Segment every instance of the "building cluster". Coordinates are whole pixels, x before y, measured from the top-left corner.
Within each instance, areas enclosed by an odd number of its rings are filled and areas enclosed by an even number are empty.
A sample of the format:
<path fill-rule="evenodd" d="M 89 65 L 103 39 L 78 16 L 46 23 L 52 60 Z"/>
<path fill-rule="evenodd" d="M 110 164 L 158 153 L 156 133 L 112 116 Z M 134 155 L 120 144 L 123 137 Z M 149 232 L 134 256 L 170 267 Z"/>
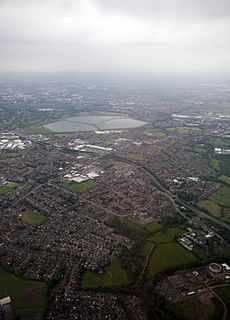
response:
<path fill-rule="evenodd" d="M 209 230 L 207 233 L 207 231 L 205 232 L 202 230 L 198 229 L 194 229 L 190 227 L 188 227 L 187 230 L 187 232 L 182 235 L 182 236 L 178 238 L 178 242 L 184 247 L 188 250 L 190 251 L 194 250 L 194 247 L 202 246 L 205 247 L 207 243 L 208 240 L 214 237 L 214 232 Z"/>
<path fill-rule="evenodd" d="M 13 151 L 22 150 L 26 149 L 26 147 L 30 146 L 31 142 L 29 141 L 21 140 L 19 136 L 11 132 L 2 132 L 0 135 L 0 152 L 7 151 Z"/>
<path fill-rule="evenodd" d="M 157 284 L 157 289 L 168 301 L 173 302 L 189 299 L 192 297 L 196 297 L 201 301 L 207 293 L 213 298 L 214 296 L 212 289 L 212 287 L 219 283 L 230 284 L 230 268 L 227 263 L 218 264 L 216 263 L 211 263 L 208 265 L 193 269 L 185 270 L 181 271 L 169 276 Z"/>

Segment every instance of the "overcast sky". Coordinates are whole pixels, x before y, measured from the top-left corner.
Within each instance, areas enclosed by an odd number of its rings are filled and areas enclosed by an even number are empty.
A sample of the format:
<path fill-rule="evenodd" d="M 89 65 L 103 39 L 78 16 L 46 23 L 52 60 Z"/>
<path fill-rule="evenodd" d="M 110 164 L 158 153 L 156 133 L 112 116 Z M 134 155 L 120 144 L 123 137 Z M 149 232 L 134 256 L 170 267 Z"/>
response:
<path fill-rule="evenodd" d="M 0 71 L 93 71 L 144 72 L 152 73 L 167 72 L 230 72 L 230 0 L 0 0 Z"/>

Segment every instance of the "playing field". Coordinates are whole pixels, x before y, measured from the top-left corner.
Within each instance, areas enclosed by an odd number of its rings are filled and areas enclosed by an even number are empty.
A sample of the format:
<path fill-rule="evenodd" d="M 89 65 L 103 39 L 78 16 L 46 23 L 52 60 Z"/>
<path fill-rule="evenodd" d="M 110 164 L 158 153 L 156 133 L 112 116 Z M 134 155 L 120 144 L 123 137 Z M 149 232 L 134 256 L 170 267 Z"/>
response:
<path fill-rule="evenodd" d="M 59 185 L 65 188 L 75 192 L 79 192 L 80 193 L 85 191 L 96 187 L 96 182 L 92 180 L 88 180 L 80 183 L 75 182 L 67 183 L 62 183 Z"/>
<path fill-rule="evenodd" d="M 141 153 L 135 153 L 129 152 L 128 154 L 130 159 L 139 161 L 144 160 L 146 160 L 146 157 Z"/>
<path fill-rule="evenodd" d="M 125 271 L 122 268 L 120 263 L 118 259 L 116 258 L 106 270 L 103 274 L 92 272 L 88 272 L 84 273 L 81 286 L 83 287 L 92 288 L 108 286 L 118 286 L 127 285 L 129 280 L 127 275 Z"/>
<path fill-rule="evenodd" d="M 183 265 L 196 261 L 197 259 L 194 255 L 185 249 L 180 245 L 174 242 L 169 242 L 171 243 L 158 244 L 152 255 L 147 269 L 147 277 L 150 278 L 157 274 L 158 273 L 174 267 Z"/>
<path fill-rule="evenodd" d="M 17 316 L 24 315 L 30 315 L 34 313 L 42 313 L 45 311 L 46 303 L 47 287 L 46 283 L 42 282 L 21 279 L 4 270 L 1 266 L 0 269 L 0 299 L 10 295 L 12 302 L 12 307 Z"/>
<path fill-rule="evenodd" d="M 40 222 L 45 219 L 44 215 L 36 211 L 25 211 L 20 213 L 19 212 L 19 217 L 24 223 L 31 224 L 31 225 L 36 224 Z"/>
<path fill-rule="evenodd" d="M 198 203 L 198 204 L 201 208 L 205 208 L 209 213 L 215 217 L 219 218 L 220 216 L 221 218 L 221 207 L 217 204 L 214 202 L 210 200 L 203 200 Z"/>

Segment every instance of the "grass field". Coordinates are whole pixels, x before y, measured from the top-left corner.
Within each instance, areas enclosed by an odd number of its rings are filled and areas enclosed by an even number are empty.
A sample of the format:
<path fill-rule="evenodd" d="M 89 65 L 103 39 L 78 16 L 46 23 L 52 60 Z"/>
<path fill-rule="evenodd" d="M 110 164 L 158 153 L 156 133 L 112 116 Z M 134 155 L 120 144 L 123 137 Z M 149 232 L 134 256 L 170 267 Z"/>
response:
<path fill-rule="evenodd" d="M 209 318 L 209 309 L 208 311 L 209 306 L 207 305 L 206 309 L 202 303 L 196 298 L 190 298 L 192 299 L 187 299 L 183 301 L 179 301 L 177 302 L 172 304 L 172 307 L 179 319 L 190 320 L 206 319 L 210 319 L 211 320 L 213 318 Z M 211 309 L 210 312 L 211 314 Z M 220 318 L 215 318 L 218 319 Z"/>
<path fill-rule="evenodd" d="M 141 232 L 143 231 L 144 225 L 142 224 L 136 219 L 132 217 L 127 217 L 129 218 L 122 219 L 122 222 L 126 224 L 130 229 L 134 231 Z"/>
<path fill-rule="evenodd" d="M 151 135 L 157 138 L 163 138 L 167 136 L 167 134 L 161 131 L 157 131 L 159 132 L 153 132 Z"/>
<path fill-rule="evenodd" d="M 222 212 L 222 216 L 221 220 L 225 222 L 230 223 L 230 208 L 223 208 Z"/>
<path fill-rule="evenodd" d="M 36 224 L 40 222 L 45 219 L 44 215 L 36 211 L 27 211 L 19 213 L 19 216 L 21 220 L 25 223 L 33 225 L 34 224 Z"/>
<path fill-rule="evenodd" d="M 162 271 L 164 271 L 171 268 L 183 265 L 196 261 L 197 259 L 194 255 L 189 252 L 180 245 L 174 242 L 170 242 L 172 243 L 158 244 L 151 257 L 147 270 L 147 277 L 150 278 Z"/>
<path fill-rule="evenodd" d="M 217 295 L 223 299 L 227 306 L 228 305 L 230 308 L 230 285 L 225 287 L 215 288 L 214 290 L 217 294 Z"/>
<path fill-rule="evenodd" d="M 220 137 L 216 137 L 212 139 L 211 143 L 215 146 L 224 147 L 224 146 L 228 146 L 230 143 L 230 139 L 226 137 L 227 138 Z"/>
<path fill-rule="evenodd" d="M 207 151 L 204 145 L 202 144 L 199 144 L 195 145 L 193 149 L 194 151 L 195 152 L 201 154 L 199 155 L 203 155 L 207 154 Z"/>
<path fill-rule="evenodd" d="M 45 311 L 46 303 L 47 287 L 46 283 L 21 279 L 4 270 L 1 266 L 0 269 L 0 299 L 5 297 L 10 296 L 12 300 L 12 307 L 15 312 L 17 316 L 24 315 L 30 315 L 34 313 L 42 313 Z"/>
<path fill-rule="evenodd" d="M 214 290 L 219 297 L 224 301 L 226 306 L 227 306 L 227 314 L 225 320 L 230 319 L 230 284 L 229 286 L 220 288 L 215 288 Z M 222 309 L 222 315 L 221 312 L 221 308 L 218 314 L 220 315 L 218 319 L 223 315 L 223 306 Z"/>
<path fill-rule="evenodd" d="M 196 127 L 193 127 L 185 126 L 183 127 L 176 127 L 168 128 L 167 131 L 174 131 L 179 133 L 180 134 L 188 134 L 195 131 L 200 131 L 200 129 Z"/>
<path fill-rule="evenodd" d="M 0 186 L 0 195 L 4 195 L 11 191 L 12 189 L 12 187 L 8 186 Z"/>
<path fill-rule="evenodd" d="M 198 203 L 198 204 L 201 208 L 205 208 L 211 215 L 218 218 L 221 217 L 221 207 L 217 204 L 214 202 L 210 200 L 203 200 Z"/>
<path fill-rule="evenodd" d="M 22 131 L 26 134 L 31 135 L 46 134 L 52 133 L 53 132 L 49 129 L 44 127 L 28 127 L 30 128 L 26 128 Z"/>
<path fill-rule="evenodd" d="M 122 222 L 126 224 L 132 231 L 142 232 L 145 231 L 154 232 L 159 231 L 162 227 L 162 225 L 156 220 L 153 221 L 147 224 L 143 224 L 141 223 L 136 219 L 132 217 L 127 217 L 129 218 L 122 219 Z"/>
<path fill-rule="evenodd" d="M 98 287 L 117 286 L 127 285 L 129 281 L 128 277 L 126 273 L 122 268 L 120 262 L 117 258 L 115 258 L 105 272 L 101 274 L 93 272 L 88 272 L 84 273 L 82 280 L 81 286 L 87 288 L 94 288 Z"/>
<path fill-rule="evenodd" d="M 149 255 L 147 254 L 149 254 L 151 250 L 154 245 L 152 242 L 150 242 L 146 241 L 140 253 L 141 253 L 141 255 L 145 256 L 145 257 Z"/>
<path fill-rule="evenodd" d="M 144 160 L 146 160 L 146 158 L 143 154 L 139 153 L 137 153 L 129 152 L 128 155 L 130 159 L 139 161 Z"/>
<path fill-rule="evenodd" d="M 145 229 L 147 229 L 149 231 L 154 232 L 159 231 L 162 227 L 162 225 L 156 220 L 153 221 L 145 225 Z"/>
<path fill-rule="evenodd" d="M 20 154 L 16 152 L 1 152 L 0 155 L 0 160 L 4 160 L 18 157 L 20 156 Z"/>
<path fill-rule="evenodd" d="M 157 233 L 153 236 L 147 239 L 150 241 L 156 242 L 157 243 L 162 242 L 166 242 L 171 241 L 175 238 L 173 237 L 178 237 L 184 233 L 185 231 L 185 230 L 179 227 L 173 227 L 175 228 L 171 228 L 164 232 L 159 232 Z"/>
<path fill-rule="evenodd" d="M 96 185 L 95 181 L 92 180 L 88 180 L 80 183 L 75 182 L 67 183 L 63 183 L 65 182 L 60 183 L 60 187 L 61 186 L 65 188 L 75 192 L 79 192 L 80 193 L 93 188 L 97 186 Z"/>
<path fill-rule="evenodd" d="M 220 170 L 220 161 L 214 158 L 210 160 L 210 164 L 211 168 L 212 168 L 217 171 Z"/>
<path fill-rule="evenodd" d="M 222 174 L 219 178 L 219 180 L 225 183 L 230 186 L 230 177 L 223 175 Z"/>
<path fill-rule="evenodd" d="M 228 207 L 230 207 L 230 187 L 224 186 L 223 186 L 209 196 L 208 199 L 216 203 L 221 206 Z"/>

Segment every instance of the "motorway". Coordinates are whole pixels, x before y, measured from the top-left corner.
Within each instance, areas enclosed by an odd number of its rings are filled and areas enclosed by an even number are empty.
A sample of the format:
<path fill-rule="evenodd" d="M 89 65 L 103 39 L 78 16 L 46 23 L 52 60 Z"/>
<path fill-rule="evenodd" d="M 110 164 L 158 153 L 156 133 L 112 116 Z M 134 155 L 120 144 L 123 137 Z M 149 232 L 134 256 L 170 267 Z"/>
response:
<path fill-rule="evenodd" d="M 184 217 L 184 218 L 188 220 L 188 218 L 185 213 L 181 212 L 181 211 L 178 206 L 178 204 L 183 207 L 194 213 L 195 215 L 199 217 L 210 221 L 221 227 L 226 229 L 230 231 L 230 225 L 226 223 L 211 216 L 197 208 L 185 202 L 180 199 L 175 195 L 172 194 L 163 184 L 154 172 L 147 167 L 139 164 L 137 162 L 112 154 L 108 154 L 110 155 L 102 156 L 102 158 L 109 158 L 126 163 L 130 164 L 139 168 L 145 172 L 150 176 L 153 183 L 164 195 L 168 197 L 172 204 L 180 215 Z M 35 141 L 28 136 L 17 131 L 13 132 L 22 138 L 26 139 L 39 144 L 42 145 L 48 145 L 50 146 L 66 152 L 68 151 L 67 149 L 59 148 L 48 142 L 39 142 Z"/>
<path fill-rule="evenodd" d="M 139 168 L 144 171 L 150 176 L 152 181 L 157 188 L 166 196 L 167 196 L 179 214 L 183 216 L 184 218 L 188 220 L 188 218 L 185 213 L 181 212 L 182 211 L 178 208 L 178 204 L 183 207 L 187 209 L 195 214 L 199 217 L 210 221 L 215 223 L 215 224 L 227 229 L 230 230 L 230 225 L 207 214 L 195 207 L 190 204 L 188 204 L 180 199 L 176 196 L 171 193 L 162 183 L 156 175 L 155 173 L 154 173 L 148 168 L 137 163 L 137 162 L 114 155 L 108 155 L 104 157 L 107 157 L 119 161 L 133 165 Z"/>

